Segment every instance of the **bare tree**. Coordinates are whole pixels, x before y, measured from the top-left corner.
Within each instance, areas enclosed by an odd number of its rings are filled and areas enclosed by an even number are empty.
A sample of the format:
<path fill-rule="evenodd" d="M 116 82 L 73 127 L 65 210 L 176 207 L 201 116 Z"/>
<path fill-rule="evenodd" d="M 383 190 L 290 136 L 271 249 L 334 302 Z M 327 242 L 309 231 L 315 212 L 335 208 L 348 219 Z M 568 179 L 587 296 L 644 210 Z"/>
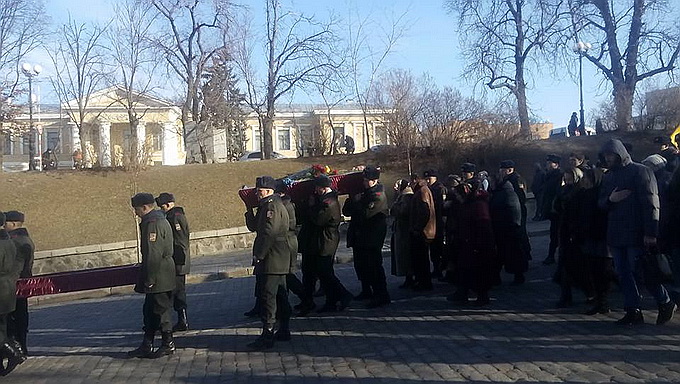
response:
<path fill-rule="evenodd" d="M 252 35 L 248 34 L 249 29 L 246 25 L 235 32 L 243 34 L 234 39 L 237 44 L 234 58 L 235 64 L 246 84 L 246 102 L 257 115 L 260 122 L 263 158 L 270 159 L 273 151 L 273 125 L 277 100 L 297 88 L 321 83 L 328 68 L 335 66 L 332 53 L 333 41 L 337 38 L 332 29 L 335 23 L 333 19 L 323 23 L 318 22 L 312 17 L 284 10 L 279 0 L 266 0 L 266 25 L 265 52 L 267 72 L 266 80 L 259 77 L 254 69 Z"/>
<path fill-rule="evenodd" d="M 78 147 L 73 150 L 80 150 L 84 157 L 84 163 L 88 165 L 92 164 L 91 154 L 85 144 L 90 141 L 90 132 L 85 120 L 88 113 L 91 96 L 99 89 L 104 82 L 108 70 L 103 53 L 105 49 L 102 44 L 107 27 L 95 25 L 88 26 L 69 17 L 69 21 L 58 29 L 58 39 L 54 48 L 47 50 L 55 69 L 55 75 L 49 79 L 61 104 L 67 106 L 65 110 L 71 120 L 76 126 L 80 138 Z M 74 101 L 75 105 L 69 104 Z M 74 137 L 74 146 L 76 141 Z"/>
<path fill-rule="evenodd" d="M 357 102 L 362 110 L 364 122 L 364 132 L 367 148 L 371 148 L 371 141 L 368 120 L 368 115 L 371 108 L 369 101 L 376 81 L 382 71 L 385 60 L 394 52 L 399 41 L 410 28 L 408 21 L 408 10 L 394 17 L 377 18 L 370 14 L 363 17 L 349 18 L 348 23 L 348 62 L 353 92 Z M 385 26 L 375 20 L 390 20 Z"/>
<path fill-rule="evenodd" d="M 152 5 L 166 24 L 167 28 L 161 29 L 156 40 L 156 44 L 165 57 L 170 73 L 178 77 L 183 83 L 185 95 L 181 108 L 181 115 L 183 130 L 182 134 L 186 149 L 190 137 L 199 127 L 201 112 L 203 106 L 200 92 L 201 84 L 201 78 L 212 57 L 219 51 L 225 48 L 225 38 L 228 27 L 232 4 L 230 0 L 216 0 L 207 5 L 199 0 L 151 0 Z"/>
<path fill-rule="evenodd" d="M 670 6 L 678 3 L 659 0 L 632 0 L 620 1 L 598 0 L 570 0 L 569 4 L 573 19 L 574 30 L 573 35 L 576 40 L 589 41 L 593 43 L 593 50 L 582 54 L 603 73 L 607 81 L 611 83 L 616 115 L 616 125 L 619 130 L 633 130 L 632 110 L 636 87 L 639 82 L 657 75 L 673 71 L 680 49 L 680 32 L 676 26 L 677 7 Z"/>
<path fill-rule="evenodd" d="M 488 89 L 507 89 L 516 100 L 521 131 L 528 136 L 530 132 L 530 115 L 527 97 L 527 72 L 532 62 L 531 58 L 561 31 L 562 9 L 561 0 L 447 0 L 446 4 L 449 10 L 456 13 L 459 19 L 461 42 L 464 57 L 468 60 L 466 75 L 481 76 Z"/>
<path fill-rule="evenodd" d="M 139 165 L 144 166 L 149 155 L 145 137 L 138 137 L 140 123 L 147 111 L 141 104 L 142 99 L 151 96 L 154 88 L 155 74 L 159 62 L 154 55 L 154 42 L 148 38 L 154 22 L 155 14 L 151 5 L 142 0 L 130 0 L 115 4 L 115 19 L 109 34 L 109 41 L 116 69 L 112 83 L 116 88 L 113 101 L 124 107 L 127 112 L 130 132 L 129 155 L 129 165 L 135 167 Z"/>

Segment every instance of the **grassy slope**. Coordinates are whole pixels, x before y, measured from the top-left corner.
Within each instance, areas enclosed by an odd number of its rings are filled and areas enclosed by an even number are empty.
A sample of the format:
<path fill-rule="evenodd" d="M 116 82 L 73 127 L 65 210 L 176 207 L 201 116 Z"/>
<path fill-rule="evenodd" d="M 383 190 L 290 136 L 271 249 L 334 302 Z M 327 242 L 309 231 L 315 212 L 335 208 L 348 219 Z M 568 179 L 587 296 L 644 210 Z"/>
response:
<path fill-rule="evenodd" d="M 186 208 L 192 231 L 226 228 L 243 225 L 243 205 L 237 195 L 237 190 L 244 184 L 253 185 L 256 176 L 267 174 L 278 177 L 318 163 L 328 164 L 340 170 L 348 170 L 357 164 L 374 163 L 382 164 L 385 171 L 383 181 L 389 190 L 396 178 L 407 176 L 405 161 L 397 156 L 392 158 L 367 153 L 358 155 L 305 159 L 294 159 L 224 164 L 199 164 L 176 167 L 158 167 L 142 172 L 137 179 L 138 189 L 134 190 L 134 174 L 120 171 L 84 172 L 62 171 L 42 173 L 0 173 L 0 210 L 21 210 L 27 214 L 27 224 L 38 250 L 42 250 L 130 240 L 135 238 L 135 223 L 128 199 L 137 191 L 151 192 L 155 195 L 164 191 L 174 192 L 178 203 Z M 494 172 L 500 159 L 511 158 L 516 159 L 520 173 L 531 177 L 533 162 L 544 160 L 546 153 L 558 153 L 566 157 L 573 149 L 585 150 L 593 159 L 601 143 L 613 135 L 533 142 L 512 148 L 504 148 L 501 153 L 477 150 L 465 157 Z M 420 174 L 431 162 L 443 174 L 459 171 L 459 164 L 446 164 L 440 156 L 424 156 L 415 160 L 414 170 Z M 639 160 L 655 150 L 651 140 L 653 133 L 625 135 L 626 140 L 635 144 L 634 157 Z"/>

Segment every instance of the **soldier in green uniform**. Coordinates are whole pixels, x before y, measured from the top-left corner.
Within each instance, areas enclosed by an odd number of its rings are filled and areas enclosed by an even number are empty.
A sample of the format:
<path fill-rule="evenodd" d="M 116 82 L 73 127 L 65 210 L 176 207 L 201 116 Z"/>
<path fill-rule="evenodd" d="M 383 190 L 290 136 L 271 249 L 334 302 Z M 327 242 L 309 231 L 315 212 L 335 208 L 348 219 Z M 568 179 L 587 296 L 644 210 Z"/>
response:
<path fill-rule="evenodd" d="M 165 214 L 159 210 L 154 209 L 154 196 L 147 193 L 138 193 L 130 200 L 136 215 L 142 219 L 139 225 L 142 261 L 139 279 L 135 287 L 135 292 L 146 294 L 143 310 L 144 324 L 144 337 L 140 347 L 127 353 L 129 357 L 156 358 L 174 353 L 175 347 L 172 331 L 172 293 L 175 288 L 175 264 L 173 260 L 173 238 L 172 229 L 166 218 Z M 154 353 L 153 348 L 154 335 L 157 331 L 161 332 L 162 344 Z"/>
<path fill-rule="evenodd" d="M 155 199 L 156 203 L 166 215 L 166 217 L 171 227 L 173 235 L 173 258 L 175 265 L 175 273 L 176 287 L 173 293 L 173 306 L 178 315 L 178 323 L 172 328 L 173 332 L 188 331 L 186 287 L 186 276 L 190 270 L 190 248 L 189 236 L 190 234 L 189 225 L 183 208 L 176 205 L 174 196 L 172 194 L 163 192 Z"/>
<path fill-rule="evenodd" d="M 16 285 L 19 273 L 16 247 L 4 227 L 5 221 L 5 217 L 4 213 L 0 212 L 0 362 L 0 375 L 5 376 L 18 365 L 24 362 L 26 358 L 18 349 L 16 343 L 8 337 L 7 330 L 9 314 L 15 310 L 16 300 Z"/>
<path fill-rule="evenodd" d="M 382 249 L 387 230 L 387 221 L 388 207 L 383 185 L 379 183 L 380 172 L 379 168 L 368 166 L 363 170 L 364 192 L 348 197 L 343 207 L 343 214 L 352 218 L 350 224 L 347 235 L 347 246 L 353 248 L 353 255 L 356 274 L 362 285 L 362 292 L 354 298 L 360 300 L 370 299 L 368 307 L 377 307 L 389 304 L 391 300 L 387 291 L 385 274 L 382 263 Z"/>
<path fill-rule="evenodd" d="M 6 220 L 5 227 L 10 237 L 14 242 L 17 249 L 18 265 L 20 278 L 25 278 L 32 277 L 32 271 L 35 246 L 29 235 L 27 230 L 24 226 L 25 216 L 22 212 L 14 211 L 5 212 Z M 10 314 L 8 328 L 9 337 L 17 341 L 20 346 L 20 351 L 24 356 L 28 356 L 27 343 L 27 336 L 29 323 L 28 302 L 28 298 L 16 298 L 16 310 Z"/>
<path fill-rule="evenodd" d="M 256 341 L 247 345 L 251 348 L 258 349 L 272 348 L 275 340 L 286 341 L 290 340 L 289 320 L 291 312 L 286 285 L 286 277 L 290 271 L 291 254 L 289 236 L 289 214 L 282 202 L 280 196 L 274 193 L 276 186 L 276 182 L 271 176 L 263 176 L 256 179 L 256 186 L 259 203 L 257 214 L 250 211 L 246 213 L 246 224 L 250 230 L 256 232 L 256 236 L 253 246 L 253 254 L 255 274 L 261 277 L 261 286 L 257 291 L 262 307 L 261 313 L 263 325 L 263 331 Z M 274 335 L 274 328 L 278 317 L 280 327 Z"/>

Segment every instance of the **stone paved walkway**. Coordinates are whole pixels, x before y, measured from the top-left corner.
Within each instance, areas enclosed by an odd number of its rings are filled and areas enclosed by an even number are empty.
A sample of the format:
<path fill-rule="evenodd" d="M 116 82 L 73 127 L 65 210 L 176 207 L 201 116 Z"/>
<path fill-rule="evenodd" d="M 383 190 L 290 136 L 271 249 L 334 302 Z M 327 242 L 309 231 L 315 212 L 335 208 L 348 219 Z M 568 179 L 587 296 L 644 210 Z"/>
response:
<path fill-rule="evenodd" d="M 680 322 L 676 319 L 666 326 L 652 326 L 657 311 L 645 311 L 648 324 L 632 328 L 615 326 L 612 321 L 622 315 L 620 311 L 604 316 L 589 317 L 579 314 L 585 307 L 584 303 L 568 310 L 553 310 L 559 289 L 549 280 L 553 268 L 539 264 L 546 251 L 547 237 L 533 237 L 535 259 L 532 263 L 528 282 L 519 288 L 506 283 L 492 293 L 492 306 L 482 309 L 453 306 L 442 297 L 453 289 L 446 284 L 437 284 L 434 292 L 424 295 L 398 290 L 399 278 L 390 278 L 388 283 L 395 302 L 384 308 L 369 311 L 356 302 L 345 312 L 294 319 L 292 323 L 293 340 L 266 352 L 251 352 L 244 346 L 259 334 L 260 322 L 244 318 L 241 314 L 252 306 L 254 281 L 252 277 L 223 280 L 189 286 L 191 331 L 177 335 L 178 352 L 173 356 L 154 360 L 124 359 L 125 351 L 136 347 L 140 341 L 142 295 L 126 295 L 32 307 L 29 341 L 32 357 L 2 381 L 10 383 L 170 383 L 245 383 L 409 383 L 462 382 L 680 382 Z M 338 265 L 338 274 L 350 289 L 357 293 L 358 285 L 351 265 Z M 614 306 L 620 306 L 620 297 L 616 292 Z M 653 303 L 647 298 L 644 303 L 652 310 Z"/>

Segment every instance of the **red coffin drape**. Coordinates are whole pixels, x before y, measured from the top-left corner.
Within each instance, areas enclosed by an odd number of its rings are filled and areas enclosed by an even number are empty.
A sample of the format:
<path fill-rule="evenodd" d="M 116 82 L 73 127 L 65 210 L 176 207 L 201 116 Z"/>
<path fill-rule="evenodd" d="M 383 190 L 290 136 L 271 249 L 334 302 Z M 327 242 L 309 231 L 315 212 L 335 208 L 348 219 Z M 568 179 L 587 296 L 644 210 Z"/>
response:
<path fill-rule="evenodd" d="M 136 283 L 139 275 L 140 265 L 138 264 L 129 265 L 59 273 L 40 275 L 29 278 L 23 278 L 18 280 L 17 287 L 17 296 L 24 298 L 61 293 L 80 291 L 118 286 L 131 285 Z"/>
<path fill-rule="evenodd" d="M 332 182 L 332 188 L 337 191 L 339 195 L 360 193 L 363 189 L 363 176 L 361 172 L 355 172 L 346 174 L 329 176 Z M 293 202 L 298 203 L 306 201 L 313 192 L 314 188 L 313 180 L 302 180 L 304 181 L 295 182 L 288 188 L 288 192 Z M 240 189 L 238 193 L 240 197 L 248 208 L 254 208 L 258 206 L 258 201 L 255 188 Z"/>

